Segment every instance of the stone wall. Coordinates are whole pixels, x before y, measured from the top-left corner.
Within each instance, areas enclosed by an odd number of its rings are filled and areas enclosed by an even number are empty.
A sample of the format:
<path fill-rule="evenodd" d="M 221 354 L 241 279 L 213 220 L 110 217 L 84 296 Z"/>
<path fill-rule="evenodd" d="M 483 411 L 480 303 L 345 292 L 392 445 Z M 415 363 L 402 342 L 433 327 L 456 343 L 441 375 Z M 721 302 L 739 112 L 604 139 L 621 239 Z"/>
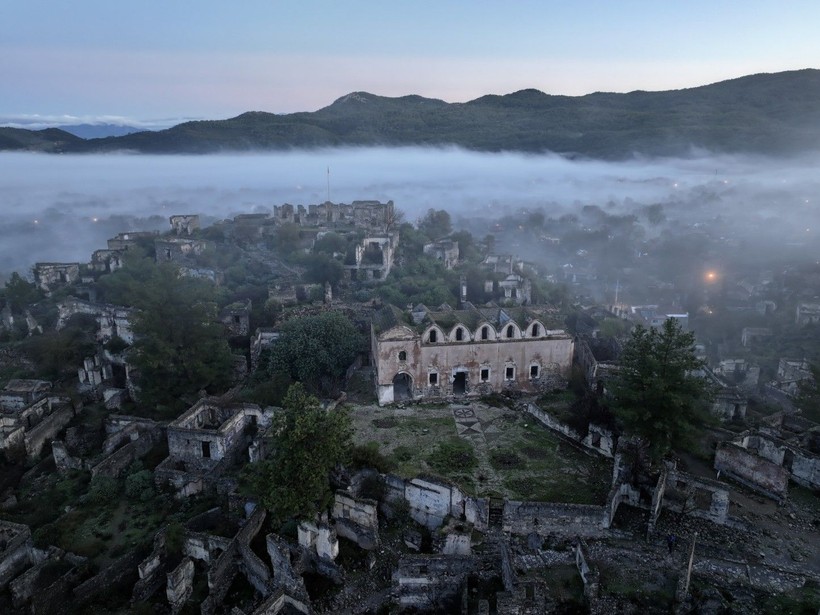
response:
<path fill-rule="evenodd" d="M 610 491 L 607 498 L 608 503 L 606 509 L 607 515 L 603 526 L 607 528 L 611 527 L 618 509 L 621 504 L 625 503 L 636 508 L 640 505 L 640 492 L 625 481 L 614 486 Z"/>
<path fill-rule="evenodd" d="M 338 535 L 354 542 L 360 547 L 367 550 L 375 549 L 379 544 L 379 527 L 377 507 L 377 501 L 364 498 L 357 498 L 344 491 L 336 491 L 332 515 Z"/>
<path fill-rule="evenodd" d="M 175 569 L 167 574 L 166 596 L 173 613 L 179 612 L 193 592 L 193 583 L 195 567 L 193 561 L 189 557 L 185 557 Z"/>
<path fill-rule="evenodd" d="M 511 501 L 507 501 L 504 506 L 503 517 L 503 530 L 513 534 L 525 536 L 534 532 L 541 536 L 555 535 L 569 537 L 602 537 L 606 532 L 608 513 L 606 507 L 590 505 Z"/>
<path fill-rule="evenodd" d="M 132 587 L 138 579 L 137 569 L 140 563 L 144 558 L 146 554 L 144 550 L 134 549 L 109 564 L 96 575 L 74 588 L 73 593 L 73 605 L 84 604 L 102 592 L 108 591 L 115 585 L 129 583 Z"/>
<path fill-rule="evenodd" d="M 447 516 L 461 517 L 465 513 L 464 495 L 458 487 L 443 480 L 430 477 L 419 477 L 407 480 L 391 475 L 385 475 L 386 500 L 404 499 L 410 505 L 410 514 L 415 521 L 431 529 L 439 528 Z"/>
<path fill-rule="evenodd" d="M 145 456 L 161 438 L 161 432 L 158 428 L 154 430 L 143 432 L 134 440 L 129 441 L 126 445 L 119 448 L 105 458 L 96 465 L 91 468 L 92 477 L 100 475 L 116 478 L 136 460 Z"/>
<path fill-rule="evenodd" d="M 525 403 L 521 408 L 546 427 L 581 445 L 585 448 L 608 458 L 613 458 L 618 439 L 608 430 L 598 425 L 590 425 L 587 435 L 583 437 L 575 430 L 532 403 Z"/>
<path fill-rule="evenodd" d="M 12 579 L 24 569 L 33 563 L 34 555 L 34 549 L 30 530 L 28 526 L 0 520 L 0 589 L 4 588 Z"/>
<path fill-rule="evenodd" d="M 413 555 L 402 557 L 392 577 L 394 592 L 398 599 L 400 609 L 414 608 L 424 612 L 459 612 L 452 610 L 453 603 L 457 604 L 468 575 L 477 567 L 478 559 L 468 556 Z"/>
<path fill-rule="evenodd" d="M 59 434 L 66 425 L 72 420 L 75 415 L 74 407 L 69 403 L 57 406 L 50 415 L 44 417 L 42 421 L 29 431 L 26 432 L 24 438 L 26 451 L 29 458 L 35 458 L 39 456 L 46 441 L 52 439 Z"/>
<path fill-rule="evenodd" d="M 783 468 L 775 463 L 759 456 L 752 451 L 733 443 L 722 443 L 717 446 L 714 464 L 716 470 L 761 493 L 778 500 L 784 499 L 787 495 L 788 487 L 788 472 Z"/>

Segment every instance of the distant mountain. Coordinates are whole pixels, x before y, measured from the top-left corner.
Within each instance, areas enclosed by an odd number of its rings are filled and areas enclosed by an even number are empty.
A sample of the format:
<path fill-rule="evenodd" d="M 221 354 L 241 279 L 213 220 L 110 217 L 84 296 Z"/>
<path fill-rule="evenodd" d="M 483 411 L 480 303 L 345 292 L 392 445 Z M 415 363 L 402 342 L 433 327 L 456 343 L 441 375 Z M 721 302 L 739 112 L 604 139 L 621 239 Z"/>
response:
<path fill-rule="evenodd" d="M 123 136 L 137 132 L 143 131 L 145 129 L 132 126 L 105 123 L 103 124 L 89 124 L 67 125 L 58 126 L 59 129 L 70 133 L 80 138 L 87 139 Z"/>
<path fill-rule="evenodd" d="M 333 146 L 412 145 L 454 145 L 481 151 L 553 152 L 599 158 L 623 158 L 635 155 L 685 155 L 697 147 L 717 152 L 788 154 L 820 149 L 820 70 L 809 69 L 771 74 L 759 74 L 694 88 L 662 92 L 598 93 L 575 97 L 550 95 L 530 89 L 502 96 L 488 95 L 466 103 L 452 103 L 415 96 L 388 98 L 362 92 L 350 93 L 319 111 L 280 115 L 252 111 L 227 120 L 186 122 L 165 130 L 86 140 L 72 140 L 48 131 L 10 133 L 0 127 L 0 148 L 74 152 L 99 152 L 125 150 L 149 153 L 201 153 Z"/>

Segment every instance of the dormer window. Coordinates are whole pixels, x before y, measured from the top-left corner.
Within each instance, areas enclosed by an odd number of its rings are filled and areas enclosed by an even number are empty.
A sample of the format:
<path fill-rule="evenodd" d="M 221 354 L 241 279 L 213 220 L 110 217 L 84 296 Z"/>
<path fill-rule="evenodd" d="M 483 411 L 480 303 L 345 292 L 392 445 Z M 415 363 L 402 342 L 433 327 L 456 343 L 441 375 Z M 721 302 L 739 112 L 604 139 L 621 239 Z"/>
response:
<path fill-rule="evenodd" d="M 398 360 L 401 362 L 405 362 L 407 358 L 407 354 L 406 351 L 400 351 L 398 354 Z"/>
<path fill-rule="evenodd" d="M 481 330 L 481 339 L 484 340 L 488 340 L 489 338 L 489 327 L 487 326 L 483 326 Z"/>
<path fill-rule="evenodd" d="M 506 330 L 506 337 L 509 338 L 513 338 L 514 336 L 514 329 L 513 325 L 509 325 Z"/>
<path fill-rule="evenodd" d="M 463 341 L 463 329 L 459 327 L 459 328 L 456 329 L 455 336 L 456 341 Z"/>
<path fill-rule="evenodd" d="M 430 343 L 436 343 L 437 341 L 437 334 L 436 330 L 431 330 L 429 334 L 429 335 L 428 339 Z"/>
<path fill-rule="evenodd" d="M 531 333 L 532 333 L 532 337 L 536 337 L 540 336 L 540 328 L 538 323 L 534 323 L 532 326 Z"/>

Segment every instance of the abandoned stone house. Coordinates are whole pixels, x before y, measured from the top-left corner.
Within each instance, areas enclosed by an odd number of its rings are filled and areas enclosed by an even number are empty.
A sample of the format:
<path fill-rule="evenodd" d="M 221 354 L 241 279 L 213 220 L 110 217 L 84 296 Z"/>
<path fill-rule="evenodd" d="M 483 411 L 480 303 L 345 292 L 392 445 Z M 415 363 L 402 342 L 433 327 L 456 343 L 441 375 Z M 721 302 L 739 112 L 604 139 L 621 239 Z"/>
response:
<path fill-rule="evenodd" d="M 167 426 L 169 456 L 156 468 L 155 477 L 158 483 L 171 483 L 180 495 L 189 495 L 203 490 L 209 481 L 218 477 L 222 470 L 241 460 L 253 462 L 264 456 L 261 438 L 272 422 L 274 409 L 270 408 L 263 410 L 255 404 L 224 402 L 215 398 L 204 398 Z"/>
<path fill-rule="evenodd" d="M 504 279 L 496 283 L 498 294 L 503 295 L 498 298 L 502 300 L 515 303 L 519 305 L 528 304 L 532 302 L 532 285 L 530 280 L 518 274 L 513 273 L 507 275 Z M 495 292 L 492 286 L 489 290 Z M 485 283 L 485 291 L 488 290 Z"/>
<path fill-rule="evenodd" d="M 64 328 L 70 318 L 76 314 L 86 314 L 96 317 L 99 327 L 96 336 L 98 341 L 104 342 L 118 336 L 129 345 L 133 343 L 133 334 L 131 328 L 131 323 L 135 310 L 131 308 L 107 304 L 97 304 L 73 297 L 68 297 L 57 304 L 58 312 L 57 330 Z"/>
<path fill-rule="evenodd" d="M 800 392 L 801 386 L 805 383 L 812 382 L 814 379 L 809 362 L 805 359 L 801 359 L 779 358 L 777 374 L 775 380 L 769 383 L 769 387 L 774 389 L 791 397 L 797 396 Z"/>
<path fill-rule="evenodd" d="M 237 336 L 248 336 L 250 333 L 250 315 L 252 307 L 252 303 L 250 299 L 244 302 L 235 302 L 223 308 L 220 312 L 219 319 L 230 335 Z"/>
<path fill-rule="evenodd" d="M 433 311 L 420 304 L 407 313 L 393 306 L 385 306 L 374 315 L 371 327 L 371 350 L 376 372 L 378 400 L 381 405 L 397 401 L 482 395 L 509 389 L 532 392 L 557 386 L 569 375 L 574 351 L 574 339 L 551 316 L 546 309 L 526 308 L 478 308 L 468 305 L 467 309 L 455 310 L 445 305 Z"/>
<path fill-rule="evenodd" d="M 820 489 L 820 426 L 792 413 L 781 412 L 766 418 L 760 428 L 741 433 L 735 440 L 720 443 L 716 450 L 714 464 L 715 469 L 763 494 L 778 500 L 786 498 L 788 494 L 788 484 L 790 480 L 809 489 Z"/>
<path fill-rule="evenodd" d="M 382 203 L 378 201 L 367 201 L 357 200 L 350 204 L 326 202 L 321 204 L 307 206 L 286 204 L 273 207 L 273 217 L 278 225 L 287 224 L 295 224 L 308 227 L 352 227 L 380 231 L 387 231 L 395 221 L 395 211 L 393 201 Z"/>
<path fill-rule="evenodd" d="M 159 234 L 155 231 L 133 231 L 129 232 L 120 233 L 113 238 L 107 239 L 107 246 L 109 250 L 122 252 L 126 251 L 131 247 L 138 245 L 140 241 L 147 241 L 154 238 Z"/>
<path fill-rule="evenodd" d="M 47 396 L 51 391 L 52 385 L 49 381 L 22 379 L 11 379 L 0 393 L 0 410 L 6 413 L 18 411 L 31 404 Z"/>
<path fill-rule="evenodd" d="M 365 281 L 382 280 L 386 278 L 392 268 L 395 254 L 399 241 L 399 233 L 387 233 L 378 235 L 372 235 L 364 238 L 355 248 L 355 263 L 344 265 L 346 274 L 352 281 Z"/>
<path fill-rule="evenodd" d="M 3 412 L 0 416 L 0 450 L 23 451 L 30 457 L 34 458 L 38 456 L 46 442 L 57 435 L 75 416 L 75 408 L 71 401 L 67 398 L 51 395 L 47 395 L 21 408 Z"/>
<path fill-rule="evenodd" d="M 181 237 L 166 237 L 154 239 L 156 263 L 175 262 L 185 262 L 189 257 L 202 254 L 207 247 L 207 242 L 200 240 L 189 239 Z"/>
<path fill-rule="evenodd" d="M 93 252 L 89 266 L 91 270 L 106 273 L 113 272 L 123 267 L 123 251 L 119 250 L 104 249 L 100 249 Z"/>
<path fill-rule="evenodd" d="M 79 263 L 36 263 L 34 269 L 34 276 L 36 284 L 45 292 L 49 292 L 55 288 L 72 284 L 78 282 L 80 278 L 80 267 Z"/>
<path fill-rule="evenodd" d="M 193 214 L 191 215 L 174 215 L 170 216 L 169 220 L 173 233 L 178 236 L 185 235 L 191 235 L 200 228 L 200 222 L 199 215 Z"/>
<path fill-rule="evenodd" d="M 449 240 L 445 239 L 424 245 L 423 249 L 423 253 L 442 262 L 445 268 L 449 270 L 454 268 L 458 264 L 459 256 L 459 245 L 457 241 Z"/>
<path fill-rule="evenodd" d="M 796 314 L 795 325 L 802 326 L 808 324 L 814 324 L 820 322 L 820 304 L 814 303 L 798 303 L 796 310 Z"/>

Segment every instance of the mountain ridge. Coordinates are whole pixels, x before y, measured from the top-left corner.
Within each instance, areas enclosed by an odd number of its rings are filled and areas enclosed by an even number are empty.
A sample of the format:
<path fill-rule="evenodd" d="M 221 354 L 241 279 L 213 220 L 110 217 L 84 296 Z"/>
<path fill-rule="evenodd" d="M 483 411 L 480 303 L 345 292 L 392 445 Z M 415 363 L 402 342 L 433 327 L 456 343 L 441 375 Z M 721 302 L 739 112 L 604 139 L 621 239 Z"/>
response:
<path fill-rule="evenodd" d="M 530 88 L 503 95 L 488 94 L 467 102 L 452 103 L 413 94 L 399 97 L 386 97 L 361 91 L 348 93 L 317 111 L 280 114 L 251 110 L 230 119 L 187 121 L 164 130 L 82 140 L 63 131 L 55 132 L 0 128 L 0 149 L 55 152 L 106 152 L 124 150 L 145 153 L 198 153 L 348 146 L 457 146 L 480 151 L 554 152 L 565 155 L 609 159 L 638 155 L 661 156 L 685 155 L 696 148 L 725 153 L 789 154 L 820 150 L 820 69 L 806 69 L 776 73 L 762 73 L 690 88 L 654 92 L 641 90 L 624 93 L 595 92 L 581 96 L 552 95 Z"/>

